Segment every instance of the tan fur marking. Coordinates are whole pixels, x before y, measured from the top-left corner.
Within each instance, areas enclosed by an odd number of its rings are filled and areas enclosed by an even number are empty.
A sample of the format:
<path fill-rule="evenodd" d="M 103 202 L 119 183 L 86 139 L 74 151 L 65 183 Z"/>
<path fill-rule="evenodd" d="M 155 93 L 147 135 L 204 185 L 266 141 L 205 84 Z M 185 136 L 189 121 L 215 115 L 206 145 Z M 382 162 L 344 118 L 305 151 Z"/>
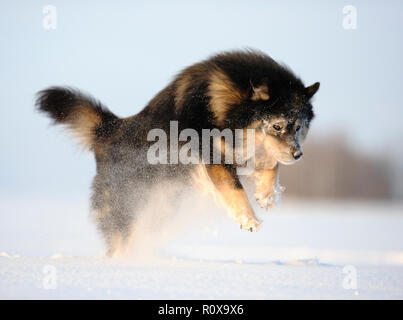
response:
<path fill-rule="evenodd" d="M 227 112 L 233 107 L 231 106 L 241 103 L 245 99 L 245 95 L 236 88 L 233 85 L 231 81 L 226 74 L 225 74 L 220 70 L 216 69 L 210 76 L 210 81 L 208 89 L 208 94 L 210 98 L 210 107 L 215 116 L 218 125 L 222 125 L 226 117 Z"/>
<path fill-rule="evenodd" d="M 241 213 L 241 211 L 246 210 L 251 210 L 250 206 L 245 193 L 242 189 L 236 189 L 234 185 L 234 180 L 230 173 L 224 168 L 221 166 L 217 165 L 213 166 L 209 169 L 209 175 L 217 190 L 220 194 L 222 202 L 236 215 Z"/>
<path fill-rule="evenodd" d="M 253 94 L 251 98 L 251 100 L 256 101 L 261 100 L 265 101 L 269 100 L 270 97 L 268 92 L 268 88 L 266 84 L 263 84 L 258 87 L 253 87 Z"/>
<path fill-rule="evenodd" d="M 70 114 L 68 121 L 68 128 L 72 133 L 74 137 L 78 139 L 80 143 L 84 148 L 89 149 L 92 147 L 94 138 L 94 129 L 101 121 L 100 115 L 95 112 L 91 107 L 83 106 L 79 106 Z"/>
<path fill-rule="evenodd" d="M 245 229 L 257 230 L 259 226 L 259 222 L 255 216 L 246 194 L 243 189 L 236 188 L 234 179 L 228 171 L 223 166 L 217 165 L 213 165 L 207 169 L 212 182 L 217 190 L 219 199 L 219 203 L 224 205 L 228 210 L 235 222 Z"/>
<path fill-rule="evenodd" d="M 182 106 L 184 99 L 185 93 L 187 89 L 191 79 L 191 76 L 187 74 L 183 74 L 176 82 L 175 103 L 175 110 L 178 111 Z"/>

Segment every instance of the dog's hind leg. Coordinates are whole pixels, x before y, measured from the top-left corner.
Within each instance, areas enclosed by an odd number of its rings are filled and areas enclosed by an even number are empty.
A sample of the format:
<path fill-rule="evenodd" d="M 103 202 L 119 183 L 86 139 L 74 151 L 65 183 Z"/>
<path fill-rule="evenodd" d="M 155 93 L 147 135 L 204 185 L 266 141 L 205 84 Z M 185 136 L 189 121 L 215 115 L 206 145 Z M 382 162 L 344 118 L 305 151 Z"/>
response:
<path fill-rule="evenodd" d="M 122 235 L 119 231 L 115 230 L 108 234 L 106 236 L 107 247 L 106 256 L 113 258 L 111 257 L 120 257 L 124 256 L 123 249 L 123 237 Z"/>
<path fill-rule="evenodd" d="M 122 228 L 117 221 L 114 221 L 113 216 L 105 219 L 101 217 L 98 217 L 98 227 L 102 233 L 103 236 L 106 243 L 107 250 L 106 251 L 106 256 L 111 257 L 124 257 L 128 255 L 131 243 L 133 233 L 133 229 L 130 225 L 129 221 L 125 222 L 126 226 Z M 109 214 L 113 215 L 113 211 Z"/>
<path fill-rule="evenodd" d="M 127 202 L 122 199 L 121 198 L 124 192 L 118 192 L 116 187 L 112 190 L 111 185 L 100 178 L 96 177 L 93 184 L 92 207 L 92 213 L 98 229 L 104 238 L 107 249 L 105 254 L 109 257 L 122 257 L 127 255 L 130 243 L 133 221 L 130 209 Z"/>
<path fill-rule="evenodd" d="M 131 241 L 133 238 L 133 230 L 129 231 L 130 232 L 118 230 L 111 230 L 106 236 L 107 247 L 106 256 L 111 258 L 116 257 L 122 258 L 128 256 L 131 243 Z"/>
<path fill-rule="evenodd" d="M 253 231 L 257 231 L 260 225 L 260 223 L 255 215 L 244 190 L 241 184 L 234 168 L 222 165 L 207 165 L 206 168 L 208 174 L 218 193 L 218 200 L 230 211 L 235 222 L 239 224 L 242 229 Z"/>

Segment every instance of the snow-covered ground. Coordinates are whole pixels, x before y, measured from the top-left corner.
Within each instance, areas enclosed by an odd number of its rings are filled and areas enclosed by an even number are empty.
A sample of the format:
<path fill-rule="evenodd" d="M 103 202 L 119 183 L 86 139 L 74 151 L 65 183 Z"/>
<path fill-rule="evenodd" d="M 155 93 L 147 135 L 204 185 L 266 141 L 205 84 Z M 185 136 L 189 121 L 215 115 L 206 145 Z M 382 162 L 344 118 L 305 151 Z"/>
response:
<path fill-rule="evenodd" d="M 258 233 L 252 233 L 240 230 L 223 212 L 207 201 L 188 201 L 163 225 L 155 225 L 152 213 L 140 223 L 133 255 L 125 260 L 104 258 L 102 242 L 88 216 L 87 201 L 73 200 L 3 199 L 0 203 L 0 298 L 30 298 L 177 299 L 272 299 L 276 298 L 331 299 L 403 298 L 403 204 L 382 202 L 303 202 L 285 198 L 282 206 L 269 213 L 257 210 L 264 223 Z"/>

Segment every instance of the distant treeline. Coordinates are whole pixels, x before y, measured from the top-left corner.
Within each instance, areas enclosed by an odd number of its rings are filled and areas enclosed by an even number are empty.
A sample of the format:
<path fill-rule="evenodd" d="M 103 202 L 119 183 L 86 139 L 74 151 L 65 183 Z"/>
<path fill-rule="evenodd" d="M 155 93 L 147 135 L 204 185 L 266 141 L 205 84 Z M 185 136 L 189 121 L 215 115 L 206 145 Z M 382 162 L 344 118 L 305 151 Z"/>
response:
<path fill-rule="evenodd" d="M 304 147 L 304 156 L 302 160 L 296 164 L 291 166 L 282 166 L 281 171 L 280 180 L 282 185 L 286 186 L 287 194 L 294 196 L 307 197 L 340 198 L 360 198 L 389 199 L 394 197 L 394 168 L 386 163 L 385 160 L 380 158 L 376 152 L 372 155 L 368 155 L 357 152 L 350 147 L 345 139 L 342 137 L 331 137 L 328 139 L 316 139 L 310 136 Z"/>

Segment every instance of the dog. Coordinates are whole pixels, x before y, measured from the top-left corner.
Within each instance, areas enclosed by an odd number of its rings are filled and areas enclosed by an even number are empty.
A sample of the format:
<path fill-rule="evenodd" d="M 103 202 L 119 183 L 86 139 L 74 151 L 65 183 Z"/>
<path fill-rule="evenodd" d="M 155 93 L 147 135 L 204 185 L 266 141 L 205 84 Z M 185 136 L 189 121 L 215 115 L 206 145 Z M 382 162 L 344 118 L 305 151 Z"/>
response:
<path fill-rule="evenodd" d="M 217 201 L 225 206 L 241 229 L 256 231 L 261 223 L 255 215 L 237 172 L 242 165 L 213 160 L 212 152 L 195 154 L 201 162 L 184 164 L 178 161 L 166 163 L 150 161 L 148 156 L 155 140 L 150 142 L 150 131 L 155 130 L 170 132 L 172 122 L 176 122 L 178 132 L 189 129 L 201 136 L 205 129 L 235 132 L 238 128 L 243 132 L 251 129 L 254 133 L 254 169 L 251 174 L 256 186 L 256 199 L 263 208 L 272 207 L 282 190 L 279 184 L 279 164 L 291 165 L 303 156 L 301 145 L 307 134 L 314 115 L 311 99 L 319 88 L 319 81 L 308 87 L 288 68 L 278 63 L 264 53 L 252 49 L 220 53 L 184 69 L 137 114 L 127 118 L 119 118 L 98 101 L 79 91 L 68 87 L 51 87 L 38 93 L 36 103 L 37 109 L 46 114 L 57 124 L 63 124 L 79 139 L 83 146 L 94 153 L 96 162 L 96 175 L 93 181 L 91 205 L 97 225 L 106 242 L 108 256 L 115 256 L 125 251 L 135 230 L 135 223 L 139 213 L 147 204 L 147 196 L 156 185 L 178 182 L 187 187 L 191 183 L 207 186 L 203 181 L 207 181 L 210 191 Z M 168 133 L 166 150 L 159 150 L 160 155 L 164 153 L 170 156 L 188 140 L 174 143 L 174 136 Z M 221 153 L 230 149 L 222 136 L 211 142 L 210 147 L 222 146 Z M 195 144 L 203 147 L 200 141 Z M 164 189 L 169 194 L 169 187 Z"/>

